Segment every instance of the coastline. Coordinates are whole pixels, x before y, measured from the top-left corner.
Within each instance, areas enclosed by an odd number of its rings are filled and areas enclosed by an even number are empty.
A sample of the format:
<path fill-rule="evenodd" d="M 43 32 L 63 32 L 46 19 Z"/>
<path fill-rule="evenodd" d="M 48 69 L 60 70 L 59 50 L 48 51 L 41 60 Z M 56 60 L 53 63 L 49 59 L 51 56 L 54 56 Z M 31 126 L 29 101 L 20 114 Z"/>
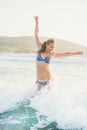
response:
<path fill-rule="evenodd" d="M 35 40 L 33 36 L 26 36 L 14 37 L 10 37 L 0 36 L 0 53 L 35 53 L 37 52 L 37 48 L 35 42 Z M 56 42 L 56 46 L 55 51 L 58 52 L 69 52 L 78 51 L 82 51 L 84 55 L 87 55 L 87 47 L 76 43 L 70 42 L 72 41 L 67 41 L 60 39 L 54 38 L 55 42 Z M 47 39 L 51 37 L 40 37 L 40 38 L 42 42 Z"/>

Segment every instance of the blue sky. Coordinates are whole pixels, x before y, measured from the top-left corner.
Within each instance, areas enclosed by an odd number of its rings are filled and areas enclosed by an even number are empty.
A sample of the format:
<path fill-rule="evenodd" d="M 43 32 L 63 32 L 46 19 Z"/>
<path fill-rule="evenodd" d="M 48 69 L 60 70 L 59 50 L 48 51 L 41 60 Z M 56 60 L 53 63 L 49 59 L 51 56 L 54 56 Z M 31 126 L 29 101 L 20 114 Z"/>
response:
<path fill-rule="evenodd" d="M 39 28 L 40 36 L 48 36 L 57 38 L 74 42 L 82 44 L 87 46 L 87 1 L 85 0 L 0 0 L 0 35 L 9 36 L 34 36 L 34 16 L 37 15 L 39 16 Z"/>

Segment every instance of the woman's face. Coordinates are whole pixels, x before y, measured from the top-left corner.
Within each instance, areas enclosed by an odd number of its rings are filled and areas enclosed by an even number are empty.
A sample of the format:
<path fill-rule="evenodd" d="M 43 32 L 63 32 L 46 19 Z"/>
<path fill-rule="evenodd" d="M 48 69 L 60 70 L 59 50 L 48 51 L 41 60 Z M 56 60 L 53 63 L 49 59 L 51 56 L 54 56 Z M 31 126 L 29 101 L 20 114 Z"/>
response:
<path fill-rule="evenodd" d="M 55 43 L 51 43 L 48 45 L 46 45 L 46 51 L 50 51 L 49 52 L 53 51 L 55 47 Z"/>

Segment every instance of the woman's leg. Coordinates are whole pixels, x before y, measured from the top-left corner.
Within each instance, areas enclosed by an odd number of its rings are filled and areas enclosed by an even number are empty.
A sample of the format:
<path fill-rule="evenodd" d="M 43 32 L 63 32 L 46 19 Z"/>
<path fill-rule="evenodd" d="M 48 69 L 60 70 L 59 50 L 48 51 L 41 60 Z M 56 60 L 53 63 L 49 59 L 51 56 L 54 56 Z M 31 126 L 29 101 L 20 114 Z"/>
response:
<path fill-rule="evenodd" d="M 38 89 L 39 91 L 42 87 L 38 82 L 37 86 L 38 84 Z"/>

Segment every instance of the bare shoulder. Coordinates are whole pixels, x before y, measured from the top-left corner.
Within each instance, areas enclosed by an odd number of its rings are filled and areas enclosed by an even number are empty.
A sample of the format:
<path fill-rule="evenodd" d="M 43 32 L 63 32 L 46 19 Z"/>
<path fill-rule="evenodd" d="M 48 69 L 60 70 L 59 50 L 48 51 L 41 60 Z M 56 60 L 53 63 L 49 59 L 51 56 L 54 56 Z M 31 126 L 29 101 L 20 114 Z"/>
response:
<path fill-rule="evenodd" d="M 64 55 L 63 54 L 63 53 L 52 52 L 52 57 L 55 58 L 59 58 Z"/>
<path fill-rule="evenodd" d="M 51 54 L 51 58 L 52 56 L 54 58 L 56 54 L 55 52 L 51 52 L 50 56 Z"/>

